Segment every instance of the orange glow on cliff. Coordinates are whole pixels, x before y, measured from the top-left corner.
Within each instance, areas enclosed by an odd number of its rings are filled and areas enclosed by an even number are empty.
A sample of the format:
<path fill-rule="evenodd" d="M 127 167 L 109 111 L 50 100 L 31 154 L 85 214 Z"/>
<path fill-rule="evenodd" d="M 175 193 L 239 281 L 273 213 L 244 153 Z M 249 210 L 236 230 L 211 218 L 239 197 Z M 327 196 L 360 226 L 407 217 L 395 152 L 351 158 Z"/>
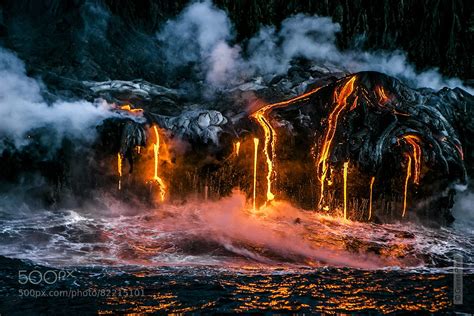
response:
<path fill-rule="evenodd" d="M 329 159 L 332 142 L 336 132 L 339 116 L 347 105 L 347 100 L 354 90 L 354 84 L 356 80 L 357 76 L 353 76 L 338 90 L 336 90 L 334 94 L 335 104 L 334 108 L 328 117 L 328 126 L 325 135 L 321 150 L 319 151 L 317 161 L 317 173 L 321 188 L 320 195 L 319 206 L 320 206 L 324 196 L 324 187 L 328 169 L 329 169 L 328 159 Z"/>

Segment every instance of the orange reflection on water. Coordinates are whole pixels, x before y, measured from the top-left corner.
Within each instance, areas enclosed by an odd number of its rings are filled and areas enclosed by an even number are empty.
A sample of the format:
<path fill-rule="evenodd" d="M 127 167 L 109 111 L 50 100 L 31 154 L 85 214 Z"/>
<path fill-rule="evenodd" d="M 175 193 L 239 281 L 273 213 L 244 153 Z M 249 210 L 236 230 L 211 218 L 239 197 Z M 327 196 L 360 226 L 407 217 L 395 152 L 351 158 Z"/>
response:
<path fill-rule="evenodd" d="M 168 283 L 152 282 L 151 290 L 141 296 L 131 297 L 109 297 L 98 314 L 110 314 L 117 310 L 129 314 L 137 314 L 163 312 L 170 313 L 203 312 L 221 311 L 243 313 L 269 311 L 296 311 L 313 313 L 320 312 L 328 313 L 369 312 L 388 314 L 405 311 L 414 312 L 428 311 L 433 313 L 447 310 L 451 306 L 449 291 L 450 278 L 446 275 L 410 274 L 353 270 L 336 270 L 338 271 L 326 270 L 308 274 L 277 274 L 243 275 L 239 273 L 210 276 L 204 282 L 196 284 L 196 277 L 190 276 L 189 281 L 169 281 Z"/>

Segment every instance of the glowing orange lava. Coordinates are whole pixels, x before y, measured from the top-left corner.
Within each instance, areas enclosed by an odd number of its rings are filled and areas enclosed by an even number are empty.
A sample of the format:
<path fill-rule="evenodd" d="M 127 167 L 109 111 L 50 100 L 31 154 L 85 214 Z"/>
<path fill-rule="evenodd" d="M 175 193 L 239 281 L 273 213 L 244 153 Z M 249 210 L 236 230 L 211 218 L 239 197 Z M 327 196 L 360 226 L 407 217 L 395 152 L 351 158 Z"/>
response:
<path fill-rule="evenodd" d="M 372 216 L 372 212 L 373 194 L 373 184 L 374 186 L 375 177 L 371 177 L 370 184 L 370 189 L 369 206 L 369 215 L 368 220 L 370 220 Z"/>
<path fill-rule="evenodd" d="M 267 174 L 266 178 L 267 182 L 267 191 L 266 195 L 267 199 L 267 202 L 273 200 L 275 196 L 274 195 L 271 190 L 272 179 L 273 171 L 273 162 L 274 154 L 275 150 L 274 149 L 276 141 L 276 137 L 275 132 L 271 125 L 268 122 L 264 115 L 258 112 L 257 111 L 256 118 L 257 120 L 264 130 L 265 139 L 264 141 L 264 145 L 263 149 L 266 160 L 267 168 Z M 271 143 L 271 155 L 268 148 Z"/>
<path fill-rule="evenodd" d="M 258 150 L 259 140 L 258 138 L 254 138 L 254 164 L 253 183 L 253 209 L 255 212 L 256 208 L 256 192 L 257 174 L 257 164 Z"/>
<path fill-rule="evenodd" d="M 241 145 L 240 141 L 237 141 L 234 145 L 235 155 L 238 156 L 239 156 L 240 150 L 240 145 Z"/>
<path fill-rule="evenodd" d="M 345 162 L 344 165 L 344 170 L 343 174 L 344 180 L 344 219 L 347 220 L 347 182 L 348 168 L 349 162 Z"/>
<path fill-rule="evenodd" d="M 121 111 L 122 110 L 127 111 L 133 114 L 141 114 L 143 113 L 143 109 L 139 108 L 132 108 L 131 105 L 127 104 L 119 107 Z"/>
<path fill-rule="evenodd" d="M 164 201 L 166 193 L 166 186 L 163 181 L 158 175 L 159 155 L 160 143 L 160 139 L 157 127 L 154 124 L 153 129 L 155 134 L 155 138 L 156 140 L 154 145 L 153 143 L 154 157 L 154 173 L 153 180 L 157 183 L 158 183 L 160 190 L 160 197 L 161 201 Z"/>
<path fill-rule="evenodd" d="M 411 176 L 411 170 L 412 160 L 410 155 L 406 155 L 408 159 L 407 166 L 406 176 L 404 190 L 403 210 L 402 217 L 405 217 L 407 208 L 407 192 L 409 180 Z"/>
<path fill-rule="evenodd" d="M 422 141 L 421 140 L 418 136 L 414 135 L 407 135 L 403 136 L 403 138 L 407 143 L 411 145 L 413 151 L 414 169 L 414 174 L 413 181 L 415 184 L 419 184 L 421 172 L 421 165 L 422 153 L 421 146 L 418 144 Z"/>
<path fill-rule="evenodd" d="M 387 94 L 384 89 L 383 86 L 377 86 L 375 89 L 376 92 L 379 97 L 379 102 L 382 104 L 384 104 L 390 101 L 390 99 L 387 95 Z"/>
<path fill-rule="evenodd" d="M 273 162 L 276 157 L 276 142 L 277 136 L 275 131 L 268 119 L 267 116 L 271 110 L 275 108 L 284 107 L 294 102 L 301 100 L 310 96 L 315 93 L 323 87 L 318 87 L 306 93 L 292 99 L 285 101 L 272 104 L 268 104 L 264 106 L 252 114 L 251 117 L 255 118 L 264 131 L 265 140 L 264 141 L 264 148 L 263 148 L 267 166 L 267 173 L 266 177 L 267 183 L 267 192 L 266 194 L 267 202 L 271 201 L 276 197 L 272 191 L 272 182 L 276 176 L 276 172 L 274 168 Z"/>
<path fill-rule="evenodd" d="M 347 100 L 354 90 L 354 84 L 357 77 L 352 75 L 340 89 L 335 91 L 334 96 L 335 102 L 335 106 L 328 118 L 328 125 L 321 150 L 319 151 L 317 161 L 317 172 L 321 187 L 320 194 L 320 199 L 318 205 L 320 207 L 324 196 L 324 187 L 329 167 L 328 161 L 330 154 L 331 145 L 337 128 L 338 120 L 339 116 L 347 104 Z"/>
<path fill-rule="evenodd" d="M 122 156 L 119 152 L 117 155 L 117 167 L 119 178 L 118 185 L 118 189 L 121 190 L 121 186 L 122 172 Z"/>

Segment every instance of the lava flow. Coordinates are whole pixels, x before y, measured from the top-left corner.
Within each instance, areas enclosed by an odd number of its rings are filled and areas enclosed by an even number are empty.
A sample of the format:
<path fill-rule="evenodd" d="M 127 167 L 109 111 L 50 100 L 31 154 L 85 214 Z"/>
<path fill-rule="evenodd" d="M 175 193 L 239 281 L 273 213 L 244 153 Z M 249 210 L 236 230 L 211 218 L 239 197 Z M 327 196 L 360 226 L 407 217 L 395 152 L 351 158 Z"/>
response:
<path fill-rule="evenodd" d="M 264 154 L 266 159 L 267 169 L 267 173 L 266 177 L 267 183 L 267 192 L 266 194 L 267 202 L 271 201 L 276 197 L 272 191 L 272 181 L 274 180 L 276 173 L 273 163 L 276 157 L 276 143 L 277 137 L 276 132 L 270 123 L 267 116 L 272 109 L 283 107 L 300 100 L 307 98 L 321 89 L 323 85 L 299 96 L 289 100 L 271 104 L 268 104 L 264 106 L 250 116 L 257 120 L 257 121 L 264 131 L 265 140 L 264 143 Z M 268 150 L 271 145 L 270 151 Z"/>
<path fill-rule="evenodd" d="M 344 219 L 347 220 L 347 182 L 348 168 L 349 162 L 345 162 L 344 165 L 343 177 L 344 179 Z"/>
<path fill-rule="evenodd" d="M 413 150 L 414 170 L 414 176 L 413 181 L 415 184 L 419 184 L 421 172 L 421 166 L 422 152 L 421 147 L 419 144 L 420 140 L 421 141 L 419 137 L 415 135 L 406 135 L 402 138 L 409 144 L 410 144 Z"/>
<path fill-rule="evenodd" d="M 407 196 L 408 186 L 409 180 L 412 174 L 411 175 L 411 171 L 412 159 L 410 155 L 406 155 L 407 159 L 408 159 L 407 166 L 405 182 L 404 189 L 404 193 L 403 208 L 402 217 L 405 217 L 407 208 Z"/>
<path fill-rule="evenodd" d="M 237 141 L 234 145 L 235 155 L 238 156 L 239 156 L 240 150 L 240 145 L 241 145 L 240 141 Z"/>
<path fill-rule="evenodd" d="M 370 187 L 369 204 L 369 213 L 368 220 L 370 220 L 372 216 L 372 212 L 373 196 L 373 187 L 375 179 L 375 177 L 371 177 L 370 183 Z"/>
<path fill-rule="evenodd" d="M 154 173 L 153 180 L 157 183 L 158 183 L 160 190 L 160 201 L 164 201 L 166 193 L 166 187 L 164 183 L 160 177 L 158 175 L 159 155 L 160 143 L 160 139 L 157 127 L 154 124 L 153 128 L 155 135 L 156 142 L 153 144 L 154 156 Z"/>
<path fill-rule="evenodd" d="M 383 86 L 377 86 L 375 89 L 375 90 L 379 97 L 379 102 L 383 105 L 388 102 L 390 101 L 390 99 L 387 95 L 387 94 L 384 89 Z"/>
<path fill-rule="evenodd" d="M 347 100 L 354 90 L 354 84 L 357 77 L 353 75 L 338 91 L 336 90 L 334 94 L 335 106 L 328 118 L 328 126 L 321 149 L 318 154 L 317 163 L 317 172 L 320 183 L 320 199 L 318 205 L 320 207 L 324 197 L 324 186 L 327 175 L 328 168 L 329 166 L 328 161 L 330 154 L 331 145 L 336 132 L 339 116 L 346 106 L 347 104 Z"/>
<path fill-rule="evenodd" d="M 118 189 L 121 190 L 122 171 L 122 163 L 123 159 L 121 154 L 119 152 L 117 155 L 117 168 L 119 177 L 118 184 Z"/>
<path fill-rule="evenodd" d="M 254 138 L 254 160 L 253 187 L 253 209 L 255 212 L 256 208 L 256 192 L 257 174 L 257 164 L 258 150 L 259 140 L 258 138 Z"/>
<path fill-rule="evenodd" d="M 266 181 L 267 179 L 267 190 L 266 197 L 268 202 L 274 199 L 274 195 L 271 190 L 273 170 L 273 162 L 275 155 L 276 134 L 273 128 L 265 116 L 265 106 L 264 108 L 256 112 L 254 116 L 264 131 L 265 138 L 263 150 L 266 158 L 267 170 Z M 271 143 L 271 155 L 269 152 L 269 148 L 268 148 Z"/>
<path fill-rule="evenodd" d="M 143 113 L 143 109 L 139 108 L 132 108 L 131 105 L 127 104 L 125 105 L 119 106 L 120 110 L 126 111 L 132 113 L 130 114 L 141 115 Z"/>

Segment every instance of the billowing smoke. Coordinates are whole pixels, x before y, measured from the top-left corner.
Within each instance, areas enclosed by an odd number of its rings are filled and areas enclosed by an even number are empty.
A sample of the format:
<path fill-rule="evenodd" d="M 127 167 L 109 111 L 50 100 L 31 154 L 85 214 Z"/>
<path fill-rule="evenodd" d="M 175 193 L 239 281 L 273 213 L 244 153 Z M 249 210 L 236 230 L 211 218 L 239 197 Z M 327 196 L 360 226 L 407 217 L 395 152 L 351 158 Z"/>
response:
<path fill-rule="evenodd" d="M 38 128 L 46 128 L 54 130 L 59 138 L 55 140 L 51 139 L 50 146 L 54 147 L 57 140 L 64 136 L 79 138 L 90 140 L 94 135 L 95 127 L 104 119 L 115 114 L 109 111 L 111 106 L 104 102 L 91 103 L 84 101 L 59 101 L 49 104 L 42 95 L 43 86 L 40 82 L 27 76 L 24 63 L 12 53 L 4 49 L 0 48 L 0 136 L 1 141 L 0 146 L 0 153 L 6 141 L 10 140 L 15 146 L 20 147 L 28 144 L 28 132 Z"/>
<path fill-rule="evenodd" d="M 232 24 L 225 12 L 217 8 L 209 1 L 204 2 L 195 3 L 185 8 L 181 14 L 175 19 L 167 21 L 157 36 L 164 53 L 168 65 L 173 69 L 183 65 L 192 64 L 198 64 L 198 71 L 202 71 L 206 73 L 205 78 L 207 82 L 217 87 L 219 87 L 227 83 L 236 83 L 237 70 L 242 63 L 240 59 L 240 46 L 232 46 L 228 43 L 234 39 L 234 34 Z"/>
<path fill-rule="evenodd" d="M 252 37 L 244 47 L 231 44 L 235 40 L 233 25 L 225 12 L 213 5 L 210 0 L 202 2 L 192 3 L 176 18 L 168 21 L 157 35 L 169 65 L 173 67 L 191 63 L 197 66 L 198 72 L 203 72 L 202 77 L 210 84 L 218 88 L 232 85 L 253 76 L 262 75 L 273 75 L 285 72 L 294 58 L 303 57 L 323 67 L 350 72 L 369 70 L 379 71 L 396 77 L 415 87 L 426 87 L 438 90 L 446 86 L 451 88 L 460 87 L 472 93 L 473 89 L 464 87 L 460 79 L 444 79 L 435 68 L 420 73 L 409 62 L 405 53 L 401 51 L 389 52 L 380 51 L 374 52 L 366 52 L 358 50 L 340 50 L 336 44 L 336 35 L 342 28 L 330 18 L 300 14 L 285 19 L 278 30 L 275 26 L 264 26 Z"/>

